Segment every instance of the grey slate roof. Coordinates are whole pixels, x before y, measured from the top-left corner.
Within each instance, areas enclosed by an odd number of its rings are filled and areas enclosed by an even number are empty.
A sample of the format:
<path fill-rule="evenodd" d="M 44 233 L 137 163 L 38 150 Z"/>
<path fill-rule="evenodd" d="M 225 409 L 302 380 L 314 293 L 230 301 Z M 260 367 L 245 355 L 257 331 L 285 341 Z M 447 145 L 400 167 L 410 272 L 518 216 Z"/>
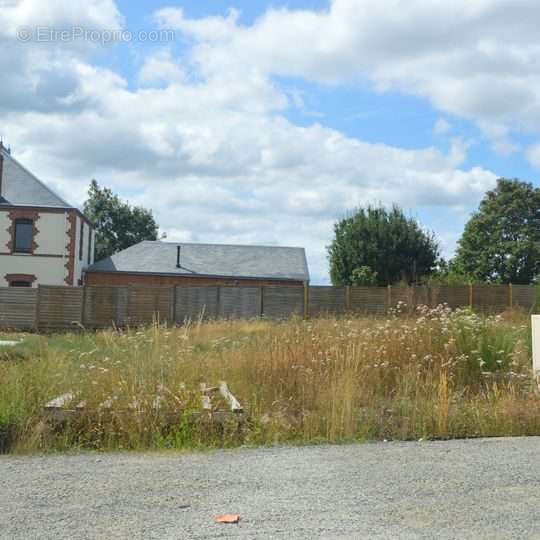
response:
<path fill-rule="evenodd" d="M 0 204 L 30 206 L 56 207 L 61 208 L 75 208 L 61 198 L 24 167 L 0 144 L 0 152 L 3 158 L 2 187 L 2 192 L 0 195 Z"/>
<path fill-rule="evenodd" d="M 86 272 L 117 272 L 160 275 L 208 276 L 215 277 L 242 278 L 309 281 L 309 275 L 304 248 L 292 247 L 175 243 L 156 241 L 144 241 L 98 262 L 87 268 Z M 176 268 L 177 256 L 177 246 L 181 246 L 181 268 Z"/>

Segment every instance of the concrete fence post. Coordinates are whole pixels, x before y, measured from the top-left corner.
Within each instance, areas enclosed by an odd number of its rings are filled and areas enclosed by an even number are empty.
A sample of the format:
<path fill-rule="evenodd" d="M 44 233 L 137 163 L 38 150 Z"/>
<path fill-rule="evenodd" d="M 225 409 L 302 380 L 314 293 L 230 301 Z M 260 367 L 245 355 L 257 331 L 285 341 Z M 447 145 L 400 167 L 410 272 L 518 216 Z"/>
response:
<path fill-rule="evenodd" d="M 392 306 L 392 302 L 391 285 L 388 285 L 387 288 L 387 312 Z"/>

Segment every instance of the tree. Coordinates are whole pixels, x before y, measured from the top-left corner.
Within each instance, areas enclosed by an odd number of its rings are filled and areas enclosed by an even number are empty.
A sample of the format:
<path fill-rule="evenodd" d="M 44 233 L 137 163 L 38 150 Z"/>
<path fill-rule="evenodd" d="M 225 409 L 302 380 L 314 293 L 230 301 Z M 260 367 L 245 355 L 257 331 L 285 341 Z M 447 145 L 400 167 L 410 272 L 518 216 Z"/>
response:
<path fill-rule="evenodd" d="M 373 271 L 369 266 L 363 266 L 354 269 L 350 279 L 351 285 L 360 286 L 377 286 L 377 272 Z"/>
<path fill-rule="evenodd" d="M 373 284 L 382 286 L 403 281 L 411 283 L 431 273 L 435 266 L 438 256 L 438 246 L 432 234 L 424 231 L 414 219 L 406 217 L 401 209 L 395 205 L 389 211 L 382 207 L 361 208 L 352 215 L 337 222 L 334 227 L 335 236 L 328 250 L 331 280 L 334 285 Z"/>
<path fill-rule="evenodd" d="M 434 271 L 429 277 L 427 284 L 430 285 L 463 285 L 472 283 L 478 280 L 470 275 L 463 273 L 458 267 L 457 269 L 454 261 L 447 261 L 441 258 L 438 262 Z"/>
<path fill-rule="evenodd" d="M 480 204 L 479 208 L 466 225 L 462 236 L 459 242 L 454 264 L 462 273 L 470 275 L 477 280 L 500 283 L 528 284 L 536 280 L 540 272 L 540 190 L 535 188 L 529 183 L 501 178 L 497 182 L 496 188 L 487 192 Z"/>
<path fill-rule="evenodd" d="M 88 193 L 88 199 L 84 205 L 84 213 L 94 224 L 96 228 L 95 257 L 98 261 L 144 240 L 157 240 L 158 227 L 150 211 L 142 207 L 132 207 L 126 202 L 121 201 L 109 188 L 99 186 L 96 180 L 92 180 Z"/>

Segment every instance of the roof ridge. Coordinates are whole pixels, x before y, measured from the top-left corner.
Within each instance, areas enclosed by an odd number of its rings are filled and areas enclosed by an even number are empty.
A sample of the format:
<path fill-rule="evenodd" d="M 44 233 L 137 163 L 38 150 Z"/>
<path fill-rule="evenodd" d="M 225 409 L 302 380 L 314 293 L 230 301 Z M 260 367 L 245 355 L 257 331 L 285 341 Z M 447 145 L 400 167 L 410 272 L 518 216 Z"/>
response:
<path fill-rule="evenodd" d="M 252 248 L 256 247 L 267 248 L 295 249 L 301 249 L 305 250 L 304 246 L 285 246 L 277 244 L 244 244 L 222 243 L 200 242 L 179 242 L 156 240 L 144 240 L 140 243 L 158 243 L 172 245 L 182 245 L 215 246 L 231 247 Z"/>

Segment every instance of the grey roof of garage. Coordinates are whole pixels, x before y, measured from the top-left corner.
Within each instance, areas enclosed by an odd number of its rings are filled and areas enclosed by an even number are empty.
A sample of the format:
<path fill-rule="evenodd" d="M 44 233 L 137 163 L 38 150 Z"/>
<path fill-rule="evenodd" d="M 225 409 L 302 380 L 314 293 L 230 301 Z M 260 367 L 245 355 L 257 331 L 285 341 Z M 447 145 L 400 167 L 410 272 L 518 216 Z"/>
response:
<path fill-rule="evenodd" d="M 57 195 L 40 180 L 22 165 L 0 144 L 0 153 L 3 159 L 2 176 L 2 191 L 0 194 L 0 205 L 27 206 L 49 207 L 60 208 L 75 208 Z"/>
<path fill-rule="evenodd" d="M 158 241 L 144 241 L 94 264 L 87 268 L 86 272 L 118 272 L 134 274 L 166 275 L 200 277 L 214 277 L 280 280 L 309 281 L 309 273 L 304 248 L 294 247 L 182 243 L 174 243 Z M 176 267 L 178 246 L 181 246 L 181 268 Z"/>

